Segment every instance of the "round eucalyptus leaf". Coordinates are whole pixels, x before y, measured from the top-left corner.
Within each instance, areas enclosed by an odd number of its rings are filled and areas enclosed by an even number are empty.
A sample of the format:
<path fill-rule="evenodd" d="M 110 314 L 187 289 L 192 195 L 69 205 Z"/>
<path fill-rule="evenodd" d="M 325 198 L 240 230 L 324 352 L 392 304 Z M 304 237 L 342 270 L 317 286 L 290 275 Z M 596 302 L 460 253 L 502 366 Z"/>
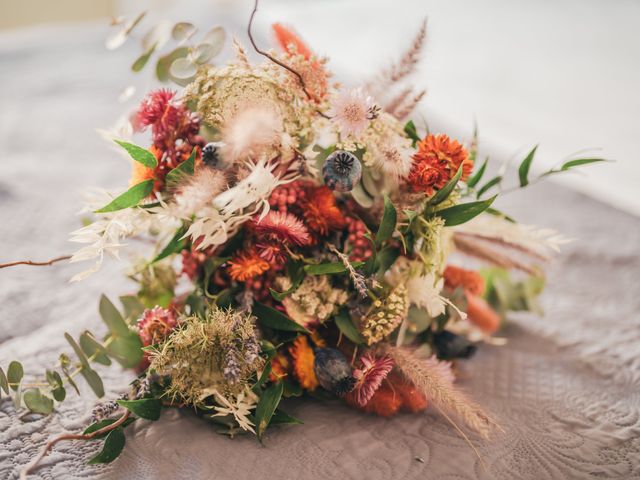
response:
<path fill-rule="evenodd" d="M 23 397 L 24 402 L 27 407 L 33 412 L 42 414 L 46 415 L 50 414 L 53 410 L 53 400 L 43 394 L 40 390 L 36 388 L 32 388 L 25 391 Z"/>
<path fill-rule="evenodd" d="M 208 31 L 205 35 L 201 43 L 210 45 L 213 47 L 213 51 L 212 56 L 218 55 L 221 51 L 224 45 L 226 38 L 226 32 L 223 27 L 217 26 Z"/>
<path fill-rule="evenodd" d="M 197 70 L 196 66 L 190 58 L 177 58 L 171 65 L 169 71 L 170 75 L 178 79 L 185 79 L 190 78 L 195 75 Z"/>
<path fill-rule="evenodd" d="M 177 41 L 181 42 L 187 40 L 196 33 L 197 29 L 193 24 L 186 22 L 180 22 L 174 25 L 171 33 L 173 38 Z"/>
<path fill-rule="evenodd" d="M 159 58 L 156 67 L 156 75 L 158 79 L 163 82 L 169 81 L 171 77 L 170 73 L 170 69 L 172 64 L 176 59 L 185 57 L 189 55 L 189 51 L 188 47 L 178 47 L 168 54 L 163 56 Z"/>
<path fill-rule="evenodd" d="M 114 33 L 107 38 L 105 42 L 105 47 L 109 50 L 114 50 L 122 46 L 126 42 L 128 35 L 127 29 L 125 28 Z"/>
<path fill-rule="evenodd" d="M 141 42 L 143 50 L 147 53 L 155 44 L 157 49 L 162 48 L 170 39 L 172 35 L 172 26 L 170 21 L 164 21 L 157 24 L 144 35 Z"/>

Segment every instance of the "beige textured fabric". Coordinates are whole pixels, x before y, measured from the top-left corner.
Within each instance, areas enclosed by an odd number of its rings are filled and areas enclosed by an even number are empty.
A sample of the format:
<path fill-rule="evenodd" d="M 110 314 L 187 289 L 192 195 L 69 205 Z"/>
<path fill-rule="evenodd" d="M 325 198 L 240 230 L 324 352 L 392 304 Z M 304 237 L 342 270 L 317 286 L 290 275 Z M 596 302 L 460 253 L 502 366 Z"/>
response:
<path fill-rule="evenodd" d="M 473 439 L 485 463 L 484 467 L 450 426 L 434 413 L 383 419 L 360 414 L 339 403 L 288 402 L 286 410 L 306 422 L 301 426 L 273 429 L 262 448 L 253 438 L 226 439 L 188 412 L 166 411 L 158 423 L 137 422 L 128 430 L 126 452 L 113 464 L 102 468 L 84 465 L 97 448 L 97 443 L 61 443 L 32 478 L 59 479 L 100 478 L 110 479 L 293 478 L 334 479 L 557 479 L 574 478 L 625 479 L 640 478 L 640 262 L 640 220 L 548 183 L 502 199 L 511 214 L 521 222 L 556 228 L 575 239 L 549 270 L 549 287 L 542 300 L 547 316 L 518 315 L 504 333 L 510 339 L 506 347 L 482 347 L 476 358 L 464 364 L 461 386 L 495 416 L 506 432 L 487 442 Z M 108 125 L 122 110 L 114 99 L 122 86 L 122 67 L 135 57 L 135 47 L 111 55 L 102 51 L 102 32 L 84 33 L 81 47 L 70 33 L 54 41 L 59 31 L 0 41 L 0 159 L 0 261 L 23 257 L 43 259 L 72 250 L 66 235 L 78 225 L 79 190 L 95 185 L 122 189 L 128 167 L 92 131 L 93 126 Z M 115 296 L 130 290 L 116 262 L 108 262 L 102 272 L 79 284 L 65 283 L 78 268 L 65 265 L 53 268 L 19 268 L 0 272 L 0 364 L 18 357 L 29 372 L 37 373 L 56 362 L 58 352 L 69 350 L 62 337 L 65 330 L 75 335 L 86 328 L 102 333 L 96 307 L 100 292 Z M 51 418 L 18 420 L 10 402 L 0 402 L 0 478 L 17 478 L 17 469 L 26 464 L 51 434 L 83 428 L 95 400 L 88 391 L 81 399 L 69 391 L 69 398 Z M 124 389 L 133 375 L 116 367 L 101 370 L 111 396 Z"/>

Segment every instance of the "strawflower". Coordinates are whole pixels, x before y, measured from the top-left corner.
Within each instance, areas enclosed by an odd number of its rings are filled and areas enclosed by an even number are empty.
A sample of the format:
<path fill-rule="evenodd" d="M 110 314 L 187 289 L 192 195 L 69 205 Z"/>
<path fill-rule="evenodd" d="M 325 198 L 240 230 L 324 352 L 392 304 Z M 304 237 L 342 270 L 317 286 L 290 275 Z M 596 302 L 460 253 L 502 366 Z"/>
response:
<path fill-rule="evenodd" d="M 353 375 L 357 381 L 355 388 L 350 394 L 357 405 L 362 407 L 365 406 L 378 389 L 391 370 L 393 369 L 394 363 L 393 359 L 387 355 L 377 358 L 369 352 L 360 357 L 360 367 L 354 370 Z"/>

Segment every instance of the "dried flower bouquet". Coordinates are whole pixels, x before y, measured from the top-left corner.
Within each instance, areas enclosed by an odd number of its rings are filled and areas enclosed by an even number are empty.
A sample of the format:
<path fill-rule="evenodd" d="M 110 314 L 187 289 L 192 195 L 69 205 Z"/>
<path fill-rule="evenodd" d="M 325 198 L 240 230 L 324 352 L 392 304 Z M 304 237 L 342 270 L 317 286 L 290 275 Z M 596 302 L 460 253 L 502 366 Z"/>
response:
<path fill-rule="evenodd" d="M 483 181 L 488 161 L 477 162 L 477 135 L 468 144 L 418 126 L 408 118 L 425 93 L 404 84 L 418 62 L 426 31 L 425 24 L 398 63 L 352 89 L 333 82 L 326 59 L 318 57 L 289 27 L 272 25 L 279 52 L 261 50 L 254 42 L 249 22 L 249 36 L 253 47 L 265 63 L 251 64 L 244 48 L 234 39 L 235 56 L 225 65 L 211 63 L 225 40 L 224 29 L 215 28 L 199 39 L 194 25 L 179 23 L 171 31 L 178 47 L 157 59 L 158 78 L 184 86 L 183 90 L 158 89 L 147 94 L 115 140 L 131 159 L 133 172 L 126 192 L 93 200 L 87 207 L 96 218 L 72 234 L 72 240 L 84 245 L 70 261 L 96 261 L 90 269 L 74 277 L 77 281 L 98 270 L 106 254 L 117 257 L 127 238 L 144 236 L 155 244 L 145 257 L 134 261 L 129 275 L 138 285 L 137 293 L 121 297 L 121 310 L 103 295 L 98 309 L 108 328 L 106 336 L 85 332 L 77 339 L 66 333 L 71 349 L 35 386 L 16 361 L 0 372 L 0 389 L 13 397 L 17 407 L 48 415 L 81 375 L 98 397 L 104 396 L 103 382 L 92 365 L 118 362 L 138 375 L 121 398 L 97 404 L 92 423 L 82 435 L 64 435 L 49 442 L 43 454 L 61 439 L 104 438 L 103 448 L 90 462 L 112 462 L 124 447 L 123 429 L 136 418 L 157 421 L 164 406 L 187 406 L 228 435 L 249 432 L 262 440 L 268 426 L 300 422 L 280 409 L 281 398 L 309 395 L 337 397 L 358 410 L 385 416 L 434 407 L 459 428 L 466 427 L 486 437 L 496 425 L 490 416 L 456 387 L 454 361 L 471 357 L 480 342 L 501 343 L 493 336 L 510 310 L 537 310 L 536 298 L 544 284 L 540 266 L 556 252 L 564 239 L 551 231 L 522 226 L 492 207 L 504 176 Z M 132 67 L 139 71 L 165 43 L 157 27 L 144 37 L 148 48 Z M 528 187 L 535 147 L 519 165 L 517 187 Z M 575 158 L 542 174 L 541 178 L 601 159 Z M 123 42 L 141 20 L 140 16 L 108 41 L 111 47 Z M 479 272 L 459 265 L 466 256 L 486 264 Z M 126 132 L 151 135 L 142 147 L 132 143 Z"/>

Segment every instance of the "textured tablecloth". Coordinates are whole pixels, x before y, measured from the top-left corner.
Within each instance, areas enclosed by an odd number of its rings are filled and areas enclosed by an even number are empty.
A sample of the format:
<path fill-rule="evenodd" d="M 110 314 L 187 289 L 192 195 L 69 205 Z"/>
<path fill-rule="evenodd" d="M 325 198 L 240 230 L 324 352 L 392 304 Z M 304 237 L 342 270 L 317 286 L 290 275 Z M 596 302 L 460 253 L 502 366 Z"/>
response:
<path fill-rule="evenodd" d="M 287 402 L 287 411 L 306 422 L 300 426 L 272 429 L 263 447 L 251 437 L 228 440 L 187 412 L 168 411 L 152 426 L 140 420 L 127 429 L 127 448 L 112 466 L 85 466 L 97 446 L 93 443 L 60 443 L 32 478 L 197 479 L 292 478 L 327 479 L 489 479 L 640 478 L 640 220 L 549 183 L 504 197 L 509 213 L 524 223 L 552 227 L 575 239 L 548 270 L 548 289 L 542 298 L 546 316 L 515 315 L 504 333 L 510 342 L 504 347 L 482 346 L 474 360 L 464 363 L 460 385 L 491 412 L 505 430 L 488 443 L 472 438 L 487 466 L 483 466 L 467 445 L 445 421 L 434 413 L 385 419 L 363 415 L 338 403 Z M 0 262 L 20 258 L 46 259 L 72 250 L 66 234 L 78 226 L 79 191 L 93 185 L 119 189 L 129 169 L 94 132 L 93 127 L 109 125 L 122 110 L 114 100 L 123 84 L 120 78 L 135 49 L 107 55 L 102 48 L 102 30 L 60 36 L 58 30 L 2 38 L 0 51 Z M 62 336 L 66 330 L 75 335 L 87 328 L 100 333 L 105 330 L 97 316 L 98 294 L 121 295 L 133 288 L 122 276 L 123 263 L 109 262 L 100 273 L 77 285 L 66 282 L 79 268 L 63 264 L 52 268 L 20 267 L 0 272 L 0 362 L 4 367 L 12 359 L 22 360 L 29 375 L 55 364 L 59 352 L 69 350 Z M 69 391 L 69 398 L 51 417 L 19 420 L 10 401 L 0 403 L 0 478 L 17 478 L 17 470 L 31 459 L 51 435 L 84 427 L 95 399 L 87 391 L 81 398 Z M 116 395 L 131 380 L 131 373 L 114 367 L 100 370 L 110 395 Z"/>

